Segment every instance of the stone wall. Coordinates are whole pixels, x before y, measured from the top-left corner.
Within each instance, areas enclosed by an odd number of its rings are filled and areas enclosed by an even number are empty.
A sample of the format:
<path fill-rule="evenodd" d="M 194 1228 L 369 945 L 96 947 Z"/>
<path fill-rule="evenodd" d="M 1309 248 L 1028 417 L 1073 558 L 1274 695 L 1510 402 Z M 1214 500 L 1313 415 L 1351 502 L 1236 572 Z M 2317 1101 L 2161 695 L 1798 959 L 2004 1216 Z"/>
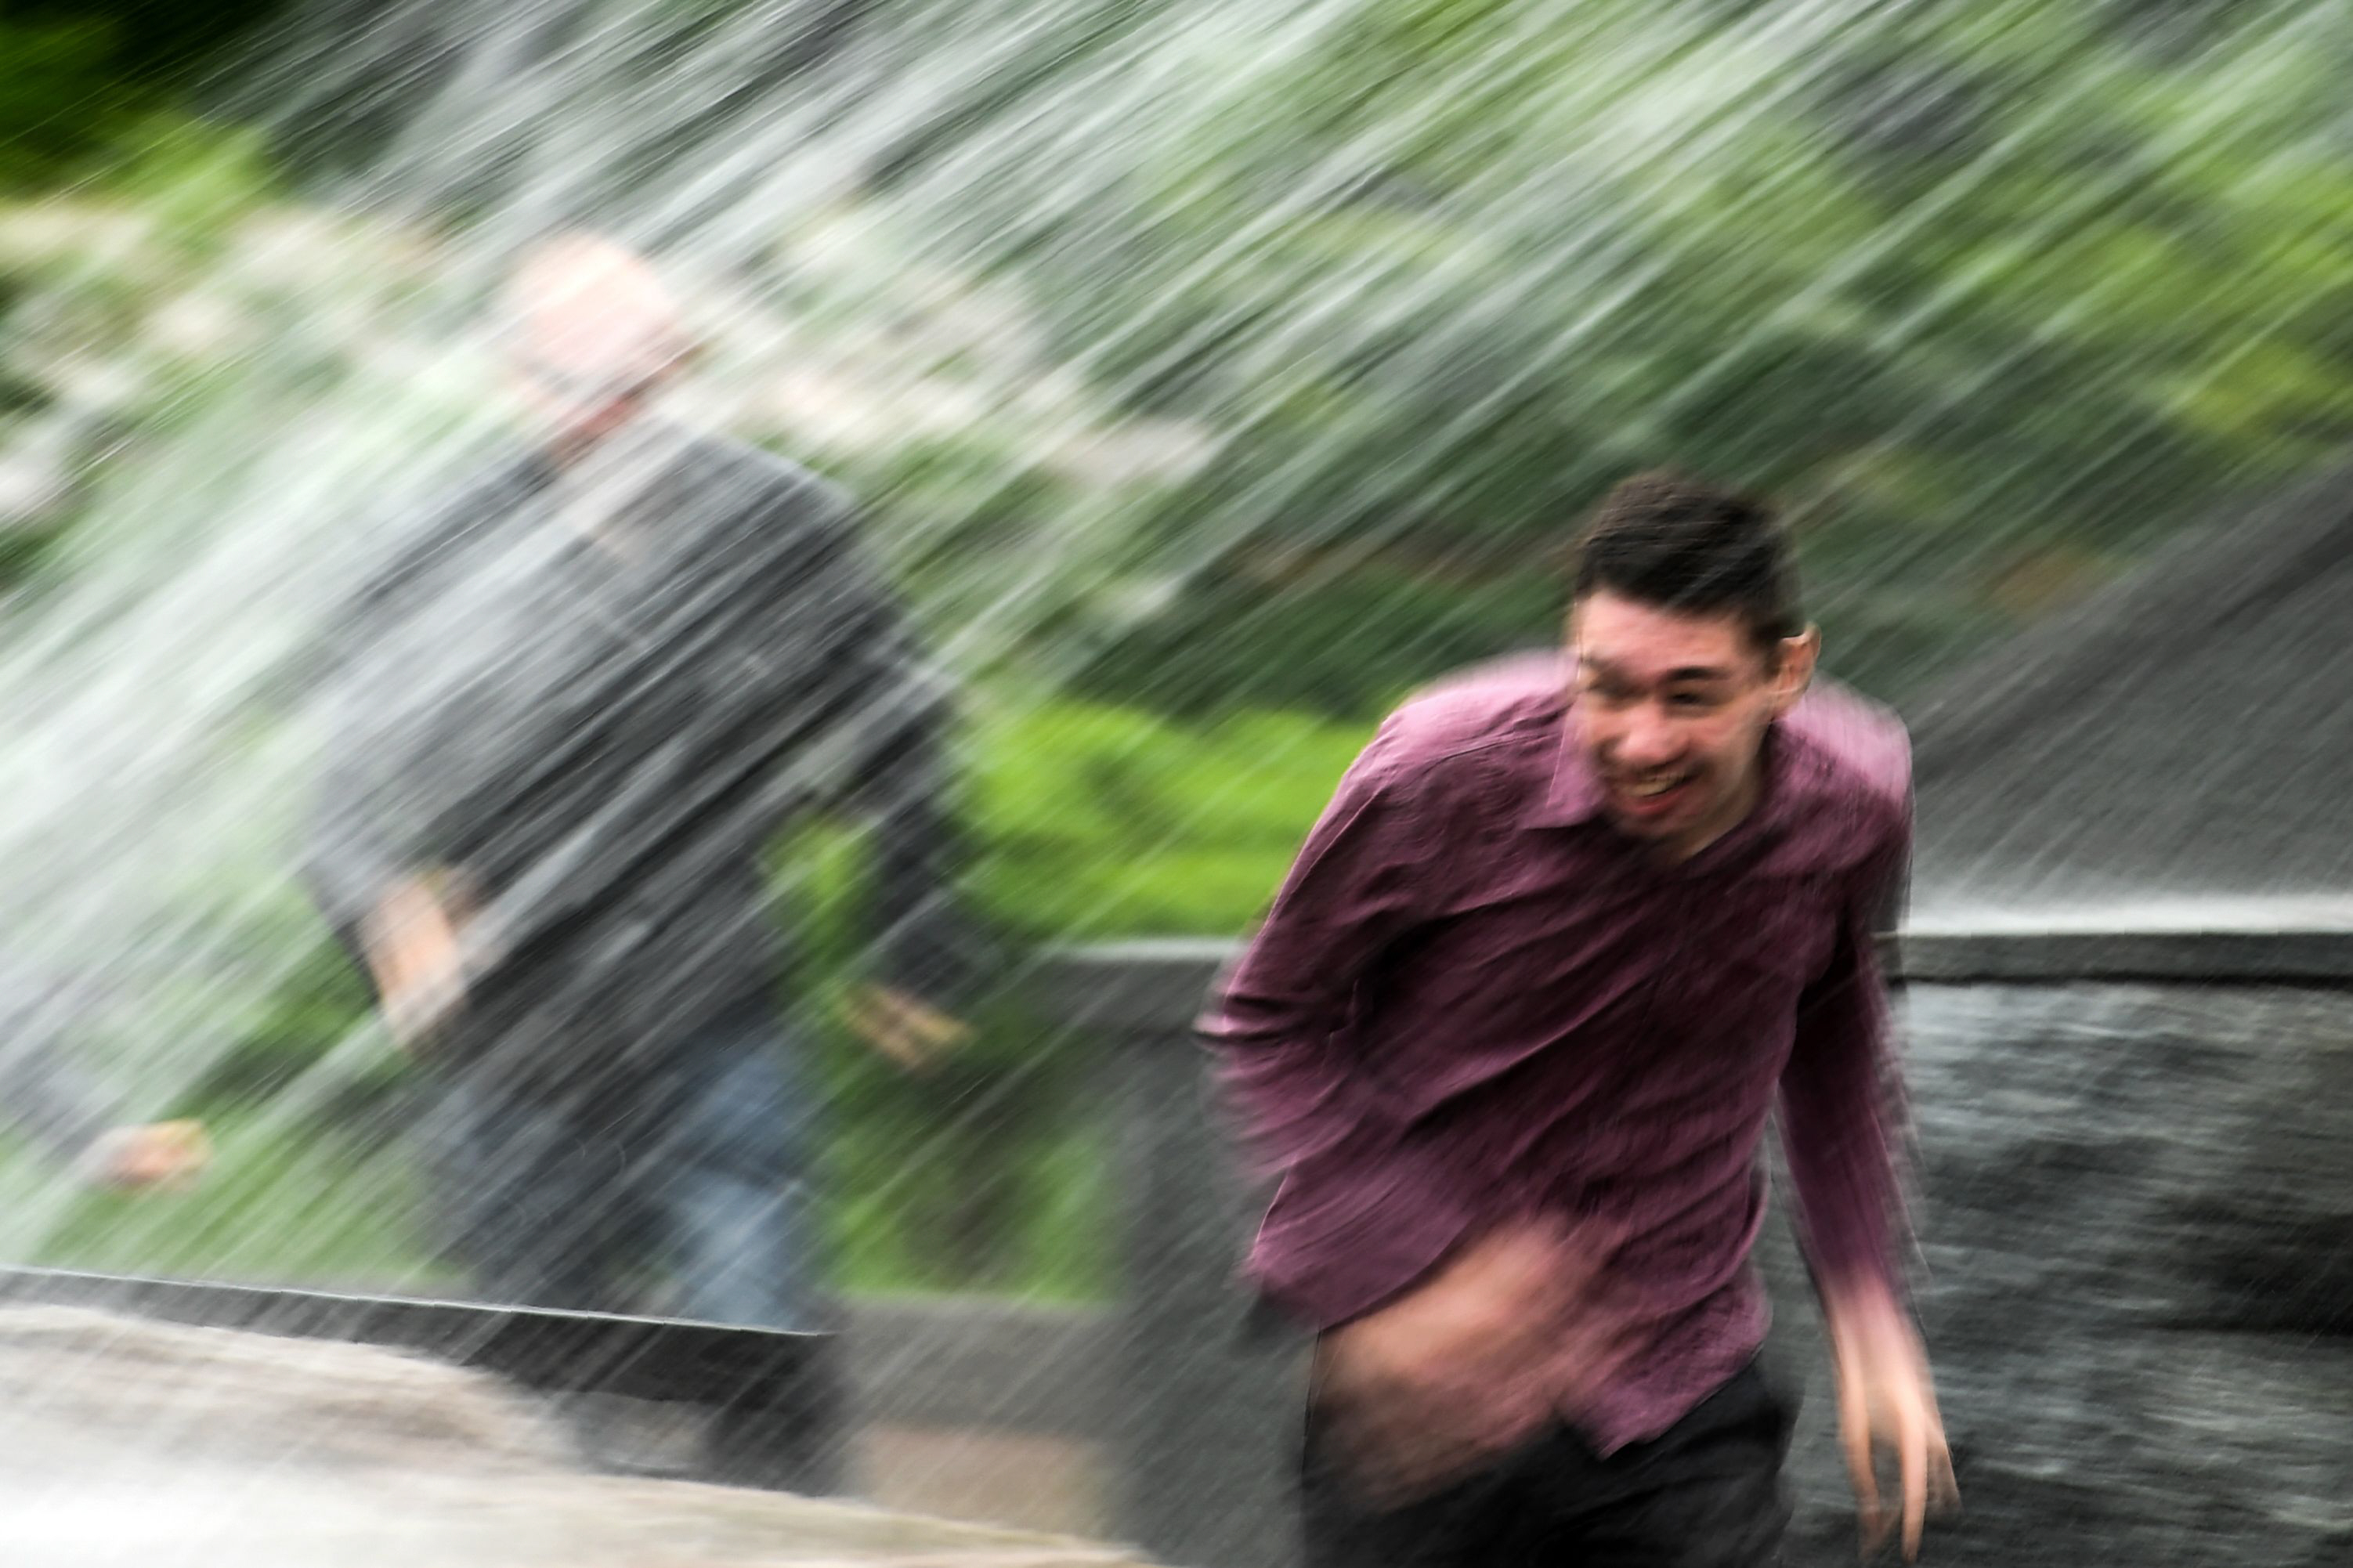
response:
<path fill-rule="evenodd" d="M 1939 1562 L 2015 1568 L 2100 1562 L 2302 1568 L 2353 1563 L 2353 994 L 2315 986 L 2122 981 L 1915 984 L 1907 1002 L 1909 1079 L 1918 1143 L 1919 1300 L 1957 1455 L 1966 1513 L 1940 1536 Z M 1778 1237 L 1772 1257 L 1785 1320 L 1778 1352 L 1812 1375 L 1792 1474 L 1802 1498 L 1798 1564 L 1852 1561 L 1846 1483 L 1833 1447 L 1829 1394 L 1787 1239 Z"/>

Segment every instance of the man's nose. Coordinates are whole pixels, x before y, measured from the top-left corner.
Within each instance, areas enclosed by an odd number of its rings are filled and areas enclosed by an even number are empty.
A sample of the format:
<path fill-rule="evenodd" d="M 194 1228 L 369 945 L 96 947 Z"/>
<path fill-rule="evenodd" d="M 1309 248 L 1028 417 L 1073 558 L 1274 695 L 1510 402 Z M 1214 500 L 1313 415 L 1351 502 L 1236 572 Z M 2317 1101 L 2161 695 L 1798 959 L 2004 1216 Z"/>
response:
<path fill-rule="evenodd" d="M 1680 749 L 1673 724 L 1656 705 L 1644 703 L 1628 713 L 1616 752 L 1621 765 L 1642 767 L 1654 765 L 1672 760 Z"/>

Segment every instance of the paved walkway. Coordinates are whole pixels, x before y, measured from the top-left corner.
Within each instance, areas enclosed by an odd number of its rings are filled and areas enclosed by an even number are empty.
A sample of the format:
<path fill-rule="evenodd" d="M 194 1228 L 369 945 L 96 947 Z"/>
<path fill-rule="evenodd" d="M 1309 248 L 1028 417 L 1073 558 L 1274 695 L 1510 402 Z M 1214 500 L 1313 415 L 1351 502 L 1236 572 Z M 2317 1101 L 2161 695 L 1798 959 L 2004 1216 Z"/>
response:
<path fill-rule="evenodd" d="M 60 1308 L 0 1312 L 0 1562 L 11 1568 L 1110 1568 L 1136 1561 L 1117 1550 L 1069 1535 L 960 1523 L 890 1509 L 658 1479 L 587 1474 L 572 1463 L 544 1409 L 477 1373 L 371 1348 L 171 1326 Z M 1041 1455 L 965 1449 L 935 1436 L 885 1441 L 906 1476 L 962 1474 L 964 1484 L 1022 1484 L 1021 1468 Z"/>

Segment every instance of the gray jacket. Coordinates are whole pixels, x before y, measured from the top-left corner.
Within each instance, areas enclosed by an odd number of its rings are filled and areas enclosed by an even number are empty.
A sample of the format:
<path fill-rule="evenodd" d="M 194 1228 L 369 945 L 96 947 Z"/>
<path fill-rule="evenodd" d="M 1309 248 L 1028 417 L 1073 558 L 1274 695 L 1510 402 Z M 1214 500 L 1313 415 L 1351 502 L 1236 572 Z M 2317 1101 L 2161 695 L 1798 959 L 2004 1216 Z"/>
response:
<path fill-rule="evenodd" d="M 605 444 L 586 466 L 562 472 L 527 454 L 496 464 L 448 498 L 353 607 L 308 869 L 315 898 L 347 940 L 395 879 L 428 867 L 452 870 L 481 912 L 471 931 L 486 952 L 462 1014 L 433 1046 L 435 1053 L 536 1098 L 623 1092 L 673 1062 L 702 1025 L 769 1002 L 783 963 L 759 862 L 780 825 L 801 811 L 852 806 L 876 821 L 876 977 L 919 995 L 951 1002 L 973 967 L 948 900 L 953 846 L 943 799 L 948 690 L 923 662 L 905 616 L 870 561 L 844 498 L 801 468 L 744 446 L 653 425 Z"/>

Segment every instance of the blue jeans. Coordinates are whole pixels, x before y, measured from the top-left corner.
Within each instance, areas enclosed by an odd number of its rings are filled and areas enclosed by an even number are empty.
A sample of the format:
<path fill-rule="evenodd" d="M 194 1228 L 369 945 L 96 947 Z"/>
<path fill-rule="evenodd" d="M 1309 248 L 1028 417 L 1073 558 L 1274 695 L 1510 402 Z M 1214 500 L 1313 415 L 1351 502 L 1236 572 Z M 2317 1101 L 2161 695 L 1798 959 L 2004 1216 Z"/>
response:
<path fill-rule="evenodd" d="M 430 1131 L 450 1250 L 471 1272 L 478 1297 L 495 1303 L 617 1312 L 657 1311 L 700 1321 L 790 1330 L 819 1329 L 809 1159 L 814 1103 L 794 1085 L 792 1044 L 768 1018 L 736 1016 L 701 1031 L 672 1070 L 592 1110 L 533 1102 L 461 1081 L 452 1087 Z"/>

